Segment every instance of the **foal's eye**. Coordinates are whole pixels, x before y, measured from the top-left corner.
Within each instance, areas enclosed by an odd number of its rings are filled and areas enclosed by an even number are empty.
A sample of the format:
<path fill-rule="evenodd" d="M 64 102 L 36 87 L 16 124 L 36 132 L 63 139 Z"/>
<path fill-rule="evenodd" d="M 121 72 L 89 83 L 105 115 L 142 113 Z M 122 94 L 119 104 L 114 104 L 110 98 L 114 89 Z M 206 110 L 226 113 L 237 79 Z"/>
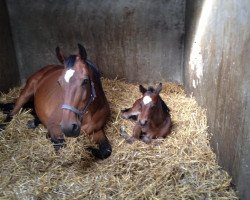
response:
<path fill-rule="evenodd" d="M 82 86 L 88 84 L 89 83 L 89 79 L 84 79 L 82 83 Z"/>
<path fill-rule="evenodd" d="M 156 105 L 152 105 L 151 108 L 151 109 L 155 109 L 156 107 Z"/>

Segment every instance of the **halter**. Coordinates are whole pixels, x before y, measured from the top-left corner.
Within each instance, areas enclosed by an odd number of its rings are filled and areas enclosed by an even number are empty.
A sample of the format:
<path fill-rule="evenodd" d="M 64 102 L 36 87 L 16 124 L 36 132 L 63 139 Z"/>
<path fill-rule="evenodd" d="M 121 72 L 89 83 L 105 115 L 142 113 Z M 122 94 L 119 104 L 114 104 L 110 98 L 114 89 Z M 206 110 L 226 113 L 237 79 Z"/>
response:
<path fill-rule="evenodd" d="M 87 103 L 83 109 L 81 110 L 79 110 L 74 107 L 67 104 L 63 104 L 61 108 L 64 109 L 65 109 L 69 110 L 73 112 L 79 116 L 80 120 L 82 120 L 83 116 L 87 111 L 87 110 L 90 105 L 94 100 L 96 96 L 96 92 L 95 90 L 93 81 L 91 81 L 91 91 L 90 98 L 89 98 Z"/>

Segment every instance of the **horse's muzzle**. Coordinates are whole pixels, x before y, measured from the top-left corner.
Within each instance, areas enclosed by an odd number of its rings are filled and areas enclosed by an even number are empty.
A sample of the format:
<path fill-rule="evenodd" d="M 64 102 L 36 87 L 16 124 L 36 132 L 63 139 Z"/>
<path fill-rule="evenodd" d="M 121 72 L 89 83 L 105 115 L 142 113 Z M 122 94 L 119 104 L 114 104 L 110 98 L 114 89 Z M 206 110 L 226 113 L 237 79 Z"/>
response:
<path fill-rule="evenodd" d="M 61 129 L 65 136 L 68 137 L 78 137 L 80 134 L 80 126 L 77 124 L 73 124 L 69 125 L 66 127 L 62 125 L 61 124 Z"/>

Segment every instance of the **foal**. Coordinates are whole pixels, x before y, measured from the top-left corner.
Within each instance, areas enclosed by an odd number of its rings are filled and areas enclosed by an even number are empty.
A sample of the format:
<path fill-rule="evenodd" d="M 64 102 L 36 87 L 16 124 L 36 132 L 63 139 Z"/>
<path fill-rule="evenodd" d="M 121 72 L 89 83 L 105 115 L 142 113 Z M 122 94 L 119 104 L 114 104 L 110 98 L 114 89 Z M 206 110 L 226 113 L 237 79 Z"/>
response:
<path fill-rule="evenodd" d="M 156 89 L 150 87 L 146 90 L 141 84 L 139 87 L 140 91 L 143 95 L 140 99 L 136 100 L 132 107 L 128 109 L 122 110 L 122 117 L 126 119 L 132 119 L 137 121 L 133 129 L 133 136 L 129 136 L 125 131 L 122 127 L 120 131 L 121 136 L 125 138 L 127 142 L 132 143 L 137 139 L 142 141 L 146 143 L 151 143 L 152 139 L 159 138 L 164 138 L 170 133 L 172 124 L 170 114 L 170 110 L 165 103 L 161 98 L 159 94 L 162 89 L 162 84 L 160 83 Z"/>

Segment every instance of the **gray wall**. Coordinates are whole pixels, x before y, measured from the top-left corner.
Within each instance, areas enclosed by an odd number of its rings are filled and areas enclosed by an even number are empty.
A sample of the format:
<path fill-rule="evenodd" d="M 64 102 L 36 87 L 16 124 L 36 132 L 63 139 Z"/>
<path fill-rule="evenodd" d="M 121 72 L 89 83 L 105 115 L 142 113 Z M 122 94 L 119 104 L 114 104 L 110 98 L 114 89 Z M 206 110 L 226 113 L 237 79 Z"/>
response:
<path fill-rule="evenodd" d="M 188 92 L 193 94 L 201 105 L 207 108 L 209 131 L 213 134 L 211 140 L 212 146 L 217 155 L 220 165 L 227 170 L 233 176 L 233 180 L 240 192 L 241 199 L 250 199 L 250 101 L 250 19 L 249 0 L 231 0 L 227 1 L 221 0 L 207 0 L 212 4 L 212 8 L 210 12 L 199 25 L 199 21 L 206 11 L 202 11 L 202 3 L 207 1 L 193 0 L 187 0 L 186 17 L 186 37 L 185 70 L 185 87 Z M 205 10 L 209 10 L 209 3 Z"/>
<path fill-rule="evenodd" d="M 7 91 L 10 88 L 19 84 L 19 73 L 18 68 L 16 62 L 16 58 L 13 44 L 11 35 L 11 31 L 9 22 L 9 18 L 6 5 L 4 1 L 5 0 L 0 0 L 0 91 L 5 92 L 3 91 Z"/>
<path fill-rule="evenodd" d="M 185 0 L 160 0 L 154 1 L 134 0 L 91 0 L 52 0 L 54 1 L 44 0 L 37 1 L 29 0 L 6 0 L 10 14 L 13 36 L 21 78 L 25 78 L 44 65 L 57 62 L 54 51 L 55 47 L 59 44 L 67 52 L 72 52 L 76 47 L 76 43 L 80 42 L 84 44 L 92 61 L 98 64 L 105 77 L 113 78 L 117 77 L 124 78 L 130 81 L 143 82 L 165 80 L 169 80 L 182 83 L 183 77 L 182 63 L 183 59 L 183 43 L 185 8 Z"/>

